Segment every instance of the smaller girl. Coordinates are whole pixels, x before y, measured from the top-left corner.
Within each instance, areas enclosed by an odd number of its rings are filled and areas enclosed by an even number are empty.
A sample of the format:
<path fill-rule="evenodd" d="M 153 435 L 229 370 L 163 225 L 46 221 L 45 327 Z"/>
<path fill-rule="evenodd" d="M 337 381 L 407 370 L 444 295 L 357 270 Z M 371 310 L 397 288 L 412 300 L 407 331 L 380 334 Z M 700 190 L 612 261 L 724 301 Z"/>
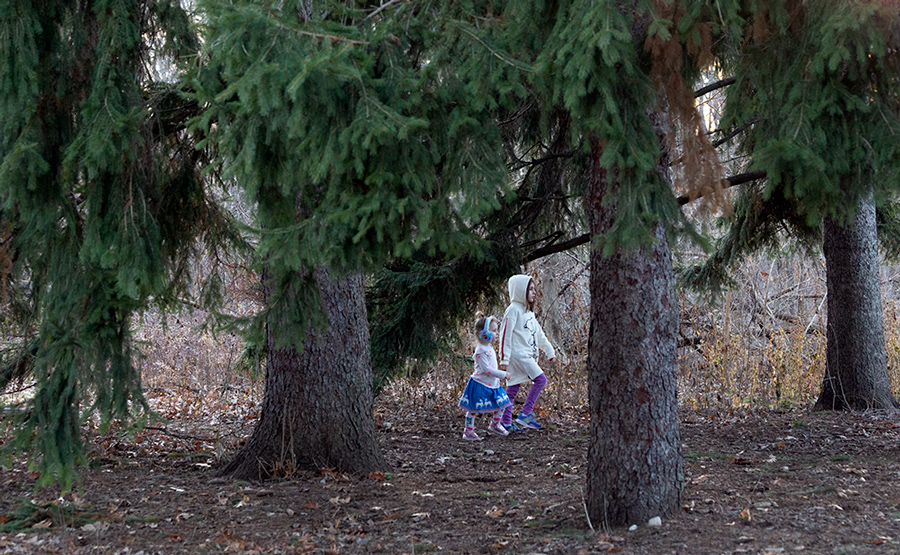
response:
<path fill-rule="evenodd" d="M 475 327 L 478 344 L 473 354 L 474 370 L 464 390 L 459 406 L 467 411 L 465 418 L 465 428 L 461 438 L 465 440 L 478 441 L 482 439 L 475 433 L 474 422 L 476 414 L 494 413 L 494 417 L 488 427 L 489 432 L 504 436 L 509 434 L 501 424 L 501 411 L 512 404 L 504 389 L 500 387 L 500 379 L 507 379 L 507 373 L 498 369 L 496 354 L 492 345 L 493 338 L 498 332 L 497 320 L 490 316 L 478 320 Z"/>

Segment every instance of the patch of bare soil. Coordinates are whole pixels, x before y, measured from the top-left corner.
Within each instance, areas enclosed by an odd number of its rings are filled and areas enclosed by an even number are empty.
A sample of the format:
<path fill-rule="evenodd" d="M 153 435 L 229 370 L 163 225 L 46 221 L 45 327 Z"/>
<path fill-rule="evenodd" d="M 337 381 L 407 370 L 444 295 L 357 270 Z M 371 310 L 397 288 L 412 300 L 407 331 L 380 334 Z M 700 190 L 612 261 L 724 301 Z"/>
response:
<path fill-rule="evenodd" d="M 488 435 L 483 442 L 466 442 L 460 438 L 462 418 L 452 411 L 378 407 L 377 416 L 381 445 L 393 469 L 388 473 L 355 478 L 328 471 L 302 474 L 263 483 L 247 483 L 216 477 L 210 436 L 249 435 L 253 418 L 217 419 L 218 429 L 192 429 L 173 418 L 165 431 L 149 430 L 132 442 L 119 438 L 98 438 L 92 466 L 83 472 L 81 493 L 56 500 L 48 490 L 33 492 L 34 478 L 22 467 L 0 469 L 0 519 L 3 527 L 19 529 L 0 534 L 0 553 L 131 554 L 230 553 L 549 553 L 558 554 L 637 553 L 641 554 L 750 553 L 882 554 L 900 553 L 900 419 L 895 413 L 850 414 L 766 411 L 729 414 L 686 412 L 682 418 L 686 481 L 682 510 L 653 528 L 642 522 L 635 530 L 589 526 L 582 503 L 589 430 L 586 415 L 544 420 L 550 429 L 503 438 Z"/>

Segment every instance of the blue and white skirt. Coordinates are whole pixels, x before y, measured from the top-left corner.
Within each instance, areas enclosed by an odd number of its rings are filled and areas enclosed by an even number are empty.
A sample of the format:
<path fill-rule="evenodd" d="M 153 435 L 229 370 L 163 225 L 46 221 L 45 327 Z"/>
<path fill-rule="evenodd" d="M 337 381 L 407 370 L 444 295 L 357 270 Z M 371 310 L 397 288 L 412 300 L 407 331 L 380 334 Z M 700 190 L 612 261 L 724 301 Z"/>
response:
<path fill-rule="evenodd" d="M 494 389 L 486 386 L 470 378 L 463 393 L 459 406 L 469 412 L 474 413 L 490 413 L 503 409 L 512 404 L 504 389 L 501 387 Z"/>

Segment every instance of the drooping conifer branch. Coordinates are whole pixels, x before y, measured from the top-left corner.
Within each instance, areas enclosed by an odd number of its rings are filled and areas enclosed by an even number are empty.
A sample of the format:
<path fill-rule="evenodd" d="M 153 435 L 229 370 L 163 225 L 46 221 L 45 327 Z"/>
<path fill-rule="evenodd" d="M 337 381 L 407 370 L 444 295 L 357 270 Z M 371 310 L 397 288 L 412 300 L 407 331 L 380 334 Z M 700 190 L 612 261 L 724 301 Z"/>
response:
<path fill-rule="evenodd" d="M 546 155 L 539 158 L 535 158 L 529 161 L 521 160 L 517 161 L 524 166 L 538 165 L 548 161 L 561 158 L 566 159 L 571 158 L 575 155 L 576 151 L 571 151 L 559 153 L 550 153 Z"/>
<path fill-rule="evenodd" d="M 529 252 L 523 259 L 527 262 L 533 261 L 556 253 L 567 251 L 590 242 L 590 234 L 586 233 L 578 236 L 569 240 L 558 243 L 552 243 Z M 728 178 L 724 180 L 723 187 L 727 188 L 765 178 L 766 172 L 758 171 L 739 174 Z M 685 205 L 701 197 L 690 198 L 688 195 L 680 195 L 677 199 L 678 205 Z M 523 248 L 529 245 L 523 244 L 518 247 Z"/>

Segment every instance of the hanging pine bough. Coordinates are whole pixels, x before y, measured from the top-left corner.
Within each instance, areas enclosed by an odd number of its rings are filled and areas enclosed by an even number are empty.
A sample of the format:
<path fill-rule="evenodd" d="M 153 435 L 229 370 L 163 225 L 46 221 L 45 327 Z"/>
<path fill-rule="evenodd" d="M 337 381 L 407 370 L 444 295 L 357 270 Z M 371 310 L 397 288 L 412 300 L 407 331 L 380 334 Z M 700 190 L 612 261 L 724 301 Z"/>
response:
<path fill-rule="evenodd" d="M 258 255 L 263 264 L 267 307 L 258 317 L 264 324 L 268 376 L 262 413 L 252 438 L 223 471 L 237 477 L 261 477 L 279 471 L 332 465 L 354 473 L 383 469 L 385 463 L 374 437 L 369 340 L 359 272 L 374 270 L 392 258 L 409 258 L 416 251 L 455 256 L 479 251 L 482 243 L 470 228 L 499 206 L 507 175 L 499 151 L 499 130 L 482 124 L 490 114 L 482 98 L 473 98 L 462 81 L 431 57 L 438 39 L 434 8 L 407 2 L 365 11 L 339 2 L 240 3 L 205 1 L 209 23 L 206 29 L 209 60 L 197 77 L 198 99 L 210 107 L 196 123 L 218 147 L 225 167 L 256 204 L 259 229 Z"/>
<path fill-rule="evenodd" d="M 12 0 L 0 4 L 0 212 L 5 230 L 3 251 L 16 253 L 3 267 L 4 282 L 23 286 L 34 331 L 17 357 L 3 361 L 20 370 L 24 363 L 36 381 L 34 397 L 22 404 L 14 442 L 6 444 L 8 457 L 15 451 L 30 454 L 32 467 L 41 472 L 39 487 L 57 481 L 64 490 L 73 486 L 76 466 L 84 462 L 81 425 L 97 414 L 102 428 L 114 421 L 141 422 L 149 413 L 132 357 L 131 316 L 151 302 L 163 305 L 173 302 L 189 280 L 186 263 L 202 227 L 211 235 L 227 232 L 227 223 L 206 197 L 196 167 L 201 157 L 174 119 L 178 112 L 163 100 L 177 96 L 170 84 L 148 86 L 154 54 L 177 60 L 198 48 L 186 15 L 176 0 L 113 0 L 92 2 Z M 197 110 L 181 103 L 183 118 Z"/>

